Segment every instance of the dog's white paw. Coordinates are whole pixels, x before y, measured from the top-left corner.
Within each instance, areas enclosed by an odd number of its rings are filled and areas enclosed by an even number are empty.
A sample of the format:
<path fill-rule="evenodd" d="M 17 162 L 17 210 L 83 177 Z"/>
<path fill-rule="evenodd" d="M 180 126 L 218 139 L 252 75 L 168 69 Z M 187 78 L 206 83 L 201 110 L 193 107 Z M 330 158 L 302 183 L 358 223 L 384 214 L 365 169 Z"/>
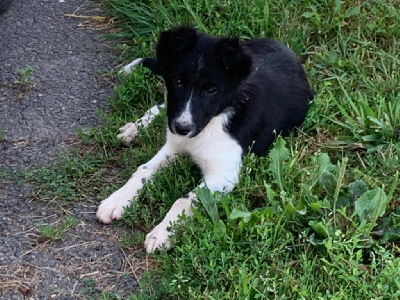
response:
<path fill-rule="evenodd" d="M 98 208 L 97 213 L 96 215 L 100 222 L 107 224 L 111 223 L 114 220 L 119 220 L 124 212 L 124 207 L 128 206 L 129 204 L 129 198 L 128 200 L 121 198 L 116 197 L 116 195 L 112 194 L 111 196 L 106 199 L 102 201 Z"/>
<path fill-rule="evenodd" d="M 121 139 L 123 145 L 128 147 L 129 145 L 130 144 L 135 142 L 138 131 L 136 124 L 130 122 L 119 128 L 120 134 L 117 135 L 117 138 Z"/>
<path fill-rule="evenodd" d="M 170 237 L 172 233 L 168 228 L 169 226 L 162 223 L 161 223 L 155 227 L 151 232 L 146 235 L 145 244 L 146 251 L 147 253 L 151 253 L 158 249 L 158 250 L 169 249 L 170 247 Z"/>

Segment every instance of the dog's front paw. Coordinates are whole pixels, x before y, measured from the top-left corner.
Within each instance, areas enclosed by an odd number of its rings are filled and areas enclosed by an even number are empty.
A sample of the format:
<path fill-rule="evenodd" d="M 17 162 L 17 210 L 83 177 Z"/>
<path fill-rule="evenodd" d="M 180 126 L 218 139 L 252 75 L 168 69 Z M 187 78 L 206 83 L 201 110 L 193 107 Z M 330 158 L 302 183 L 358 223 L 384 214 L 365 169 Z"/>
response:
<path fill-rule="evenodd" d="M 158 250 L 169 249 L 170 247 L 170 237 L 172 233 L 168 228 L 169 226 L 166 225 L 162 223 L 161 223 L 155 227 L 151 232 L 146 235 L 145 244 L 146 251 L 147 253 L 151 253 L 158 249 Z"/>
<path fill-rule="evenodd" d="M 114 194 L 102 201 L 98 208 L 97 213 L 96 215 L 100 222 L 107 224 L 111 223 L 114 220 L 119 220 L 124 212 L 124 207 L 128 206 L 129 204 L 129 200 L 121 198 L 116 197 Z"/>
<path fill-rule="evenodd" d="M 119 128 L 120 134 L 117 135 L 117 138 L 121 139 L 124 146 L 128 147 L 129 145 L 130 144 L 135 142 L 138 131 L 136 124 L 130 122 Z"/>

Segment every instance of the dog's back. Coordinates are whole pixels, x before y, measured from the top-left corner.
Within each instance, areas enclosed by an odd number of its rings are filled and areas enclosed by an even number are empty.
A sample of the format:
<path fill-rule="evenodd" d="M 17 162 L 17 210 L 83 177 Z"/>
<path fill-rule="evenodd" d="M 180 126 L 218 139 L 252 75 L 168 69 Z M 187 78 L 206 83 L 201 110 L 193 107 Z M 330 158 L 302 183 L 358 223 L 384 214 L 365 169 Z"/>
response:
<path fill-rule="evenodd" d="M 310 88 L 304 70 L 295 54 L 290 49 L 278 42 L 267 39 L 256 39 L 243 42 L 239 45 L 252 60 L 251 72 L 237 90 L 235 104 L 235 113 L 231 118 L 228 130 L 238 141 L 245 150 L 251 145 L 251 151 L 258 155 L 264 155 L 277 134 L 287 135 L 292 130 L 302 124 L 305 118 L 309 103 L 315 94 Z"/>

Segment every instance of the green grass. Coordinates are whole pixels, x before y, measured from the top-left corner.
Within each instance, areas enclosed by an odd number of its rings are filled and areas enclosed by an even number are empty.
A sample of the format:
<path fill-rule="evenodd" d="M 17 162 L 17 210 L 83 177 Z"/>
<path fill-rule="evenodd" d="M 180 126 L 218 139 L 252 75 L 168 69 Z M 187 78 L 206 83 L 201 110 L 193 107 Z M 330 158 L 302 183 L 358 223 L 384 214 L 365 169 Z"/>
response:
<path fill-rule="evenodd" d="M 33 73 L 34 69 L 30 67 L 26 67 L 18 70 L 19 76 L 21 78 L 13 80 L 15 85 L 16 84 L 22 86 L 26 86 L 30 84 L 31 82 L 31 74 Z"/>
<path fill-rule="evenodd" d="M 73 217 L 67 216 L 55 224 L 51 225 L 47 225 L 42 222 L 39 223 L 37 229 L 40 235 L 43 237 L 54 240 L 59 240 L 70 228 L 75 226 L 79 223 L 77 219 Z"/>
<path fill-rule="evenodd" d="M 24 93 L 29 92 L 32 88 L 32 79 L 31 77 L 34 70 L 32 67 L 28 67 L 17 70 L 19 74 L 18 78 L 14 79 L 13 83 L 14 83 L 17 89 L 21 92 L 21 96 L 19 97 L 22 97 Z"/>
<path fill-rule="evenodd" d="M 306 70 L 312 87 L 317 93 L 300 132 L 284 139 L 279 138 L 265 158 L 245 155 L 240 182 L 232 193 L 224 196 L 210 194 L 205 190 L 198 190 L 200 204 L 193 218 L 184 220 L 186 227 L 177 226 L 173 251 L 152 255 L 157 263 L 154 269 L 142 275 L 139 294 L 132 295 L 130 299 L 398 299 L 400 287 L 400 190 L 399 186 L 400 120 L 400 0 L 341 1 L 337 0 L 277 1 L 243 0 L 239 1 L 177 0 L 140 1 L 120 0 L 101 0 L 104 10 L 116 19 L 121 31 L 107 36 L 117 40 L 121 61 L 153 54 L 158 32 L 183 23 L 188 23 L 205 32 L 218 35 L 235 35 L 243 39 L 265 36 L 284 42 L 297 53 Z M 139 165 L 150 159 L 164 142 L 165 112 L 147 129 L 142 131 L 137 146 L 124 150 L 116 138 L 119 126 L 138 117 L 150 106 L 164 97 L 162 81 L 143 68 L 137 68 L 132 75 L 116 77 L 118 82 L 108 112 L 98 112 L 104 120 L 104 126 L 81 135 L 83 141 L 90 144 L 90 155 L 66 156 L 51 169 L 39 170 L 33 177 L 41 183 L 39 197 L 78 201 L 83 198 L 101 199 L 121 185 Z M 199 170 L 187 159 L 180 159 L 169 168 L 159 171 L 143 190 L 136 204 L 127 209 L 123 219 L 127 226 L 147 232 L 162 218 L 174 200 L 196 187 L 200 177 Z M 133 237 L 125 236 L 121 243 L 123 247 L 141 245 L 144 236 L 140 233 Z"/>
<path fill-rule="evenodd" d="M 35 191 L 35 195 L 40 199 L 45 200 L 50 200 L 56 197 L 59 201 L 59 204 L 67 204 L 75 201 L 87 199 L 98 195 L 103 196 L 110 192 L 107 188 L 101 185 L 107 177 L 107 159 L 103 152 L 96 152 L 98 148 L 94 151 L 88 148 L 84 148 L 76 151 L 72 151 L 68 154 L 60 154 L 58 161 L 51 166 L 51 168 L 43 167 L 16 174 L 16 177 L 34 182 L 33 187 Z M 118 164 L 113 167 L 118 168 Z"/>

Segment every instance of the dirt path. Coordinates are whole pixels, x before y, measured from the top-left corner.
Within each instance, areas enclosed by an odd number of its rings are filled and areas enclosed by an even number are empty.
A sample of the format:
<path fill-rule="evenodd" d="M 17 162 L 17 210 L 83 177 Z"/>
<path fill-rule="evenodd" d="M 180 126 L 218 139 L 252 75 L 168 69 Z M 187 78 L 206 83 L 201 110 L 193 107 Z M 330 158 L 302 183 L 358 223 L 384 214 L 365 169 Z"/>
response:
<path fill-rule="evenodd" d="M 99 125 L 94 113 L 95 109 L 105 107 L 107 95 L 112 94 L 112 84 L 98 76 L 99 72 L 111 70 L 116 60 L 100 40 L 101 31 L 95 30 L 92 25 L 82 24 L 83 20 L 66 18 L 63 14 L 100 15 L 100 11 L 90 1 L 68 0 L 14 0 L 9 10 L 0 16 L 0 169 L 14 171 L 35 165 L 47 165 L 56 158 L 55 153 L 58 149 L 67 149 L 76 142 L 75 128 Z M 77 204 L 67 210 L 58 209 L 54 203 L 42 203 L 25 197 L 26 188 L 20 188 L 12 179 L 2 176 L 0 180 L 0 299 L 83 299 L 96 296 L 102 291 L 114 291 L 123 296 L 134 291 L 137 285 L 133 275 L 135 263 L 134 253 L 127 253 L 117 247 L 117 243 L 125 229 L 114 226 L 103 226 L 95 221 L 96 204 L 90 202 Z M 52 225 L 68 215 L 74 216 L 80 221 L 60 241 L 44 240 L 38 233 L 37 226 L 41 221 Z M 26 83 L 15 84 L 15 79 L 23 80 L 20 73 L 26 71 L 28 67 L 33 70 Z"/>

